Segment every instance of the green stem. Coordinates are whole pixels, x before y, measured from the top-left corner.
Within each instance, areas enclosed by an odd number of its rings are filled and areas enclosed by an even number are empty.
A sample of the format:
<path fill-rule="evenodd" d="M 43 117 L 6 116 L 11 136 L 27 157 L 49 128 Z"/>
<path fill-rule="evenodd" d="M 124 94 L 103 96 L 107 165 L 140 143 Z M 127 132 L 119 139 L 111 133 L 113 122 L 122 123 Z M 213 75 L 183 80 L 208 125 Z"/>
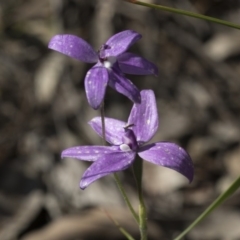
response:
<path fill-rule="evenodd" d="M 146 207 L 144 201 L 142 189 L 142 180 L 143 164 L 143 160 L 139 158 L 138 160 L 137 158 L 133 165 L 133 172 L 137 185 L 139 201 L 139 226 L 141 238 L 141 240 L 147 240 L 147 214 Z"/>
<path fill-rule="evenodd" d="M 178 236 L 173 240 L 179 240 L 181 239 L 193 228 L 201 221 L 205 218 L 214 210 L 219 206 L 235 192 L 240 186 L 240 176 L 239 176 L 226 191 L 219 196 L 202 214 L 185 230 Z"/>
<path fill-rule="evenodd" d="M 134 4 L 143 6 L 151 8 L 158 9 L 165 11 L 174 13 L 187 16 L 196 18 L 219 24 L 233 28 L 238 29 L 240 29 L 240 25 L 216 18 L 207 16 L 200 14 L 194 13 L 192 12 L 179 9 L 168 7 L 156 4 L 144 3 L 146 2 L 131 0 L 126 0 L 124 1 L 130 2 Z"/>
<path fill-rule="evenodd" d="M 117 174 L 115 173 L 114 172 L 114 177 L 120 192 L 121 192 L 122 195 L 128 207 L 137 223 L 138 225 L 139 223 L 139 218 L 137 214 L 133 208 L 127 196 L 122 184 L 121 183 L 119 178 Z"/>
<path fill-rule="evenodd" d="M 115 173 L 114 172 L 114 177 L 119 190 L 123 197 L 123 198 L 132 214 L 137 223 L 139 224 L 139 218 L 137 214 L 131 204 L 129 198 L 128 198 L 125 190 L 117 174 Z M 101 113 L 101 117 L 102 131 L 103 141 L 103 145 L 106 145 L 105 128 L 105 119 L 104 108 L 104 104 L 103 102 L 100 109 Z"/>
<path fill-rule="evenodd" d="M 123 228 L 122 228 L 116 220 L 112 218 L 110 214 L 108 214 L 108 212 L 104 210 L 104 211 L 109 218 L 115 225 L 124 236 L 129 240 L 136 240 Z"/>
<path fill-rule="evenodd" d="M 119 231 L 129 240 L 135 240 L 125 229 L 119 226 Z"/>

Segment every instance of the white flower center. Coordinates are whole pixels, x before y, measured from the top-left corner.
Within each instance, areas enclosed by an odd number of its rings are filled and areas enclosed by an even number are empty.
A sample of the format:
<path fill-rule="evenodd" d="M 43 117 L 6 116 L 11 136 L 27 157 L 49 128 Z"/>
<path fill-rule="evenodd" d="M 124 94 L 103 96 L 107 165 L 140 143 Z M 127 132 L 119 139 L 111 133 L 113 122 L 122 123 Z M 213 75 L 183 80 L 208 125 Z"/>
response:
<path fill-rule="evenodd" d="M 108 69 L 110 69 L 116 61 L 117 60 L 116 57 L 110 56 L 112 57 L 108 57 L 106 61 L 103 62 L 104 67 Z"/>
<path fill-rule="evenodd" d="M 130 147 L 126 144 L 122 144 L 121 146 L 120 144 L 120 149 L 125 152 L 130 151 L 131 151 Z"/>

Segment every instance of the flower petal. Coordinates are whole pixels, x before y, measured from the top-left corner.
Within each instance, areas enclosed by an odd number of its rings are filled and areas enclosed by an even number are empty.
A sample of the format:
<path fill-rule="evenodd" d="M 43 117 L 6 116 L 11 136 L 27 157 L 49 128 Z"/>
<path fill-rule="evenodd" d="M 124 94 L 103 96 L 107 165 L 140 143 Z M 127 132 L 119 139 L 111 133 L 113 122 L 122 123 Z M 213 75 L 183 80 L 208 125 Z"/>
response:
<path fill-rule="evenodd" d="M 152 74 L 156 76 L 158 75 L 158 69 L 156 66 L 156 65 L 141 57 L 132 53 L 127 52 L 118 56 L 118 60 L 119 66 L 122 71 L 127 74 L 146 75 Z"/>
<path fill-rule="evenodd" d="M 87 42 L 80 38 L 76 36 L 72 35 L 55 35 L 50 41 L 48 46 L 49 48 L 76 59 L 85 62 L 90 63 L 94 63 L 98 61 L 98 56 L 96 52 L 94 50 Z"/>
<path fill-rule="evenodd" d="M 107 175 L 115 172 L 124 170 L 126 169 L 133 163 L 136 153 L 131 151 L 127 152 L 123 152 L 119 151 L 108 154 L 100 156 L 97 161 L 94 162 L 84 173 L 80 182 L 80 187 L 81 189 L 85 189 L 88 185 L 100 178 Z"/>
<path fill-rule="evenodd" d="M 150 140 L 156 132 L 158 128 L 158 116 L 156 102 L 155 96 L 153 91 L 151 90 L 142 90 L 140 94 L 141 94 L 141 104 L 134 104 L 134 105 L 129 116 L 128 123 L 129 124 L 135 124 L 132 128 L 135 134 L 137 141 L 142 142 L 146 142 Z"/>
<path fill-rule="evenodd" d="M 104 58 L 112 56 L 117 56 L 122 53 L 124 52 L 132 45 L 142 37 L 140 34 L 132 30 L 125 30 L 114 35 L 110 38 L 107 41 L 103 46 L 100 52 L 100 57 Z"/>
<path fill-rule="evenodd" d="M 192 161 L 190 157 L 186 151 L 177 145 L 173 143 L 165 142 L 159 142 L 153 144 L 147 145 L 141 148 L 139 152 L 139 156 L 145 160 L 158 165 L 172 169 L 180 173 L 186 177 L 190 182 L 193 180 L 194 170 Z"/>
<path fill-rule="evenodd" d="M 105 133 L 106 141 L 114 145 L 119 145 L 123 143 L 122 138 L 122 137 L 124 134 L 125 133 L 124 128 L 126 125 L 126 123 L 122 121 L 117 120 L 110 118 L 105 118 Z M 89 123 L 90 125 L 97 134 L 102 137 L 102 126 L 101 119 L 100 117 L 96 117 L 89 121 Z"/>
<path fill-rule="evenodd" d="M 140 91 L 137 88 L 131 81 L 124 76 L 120 72 L 115 69 L 110 72 L 109 83 L 108 83 L 110 87 L 114 88 L 113 89 L 129 98 L 129 99 L 135 103 L 140 103 L 141 101 Z"/>
<path fill-rule="evenodd" d="M 102 155 L 108 154 L 119 149 L 118 147 L 114 146 L 76 146 L 78 147 L 73 147 L 66 149 L 63 152 L 62 150 L 61 157 L 63 158 L 67 157 L 69 158 L 73 158 L 81 160 L 90 161 L 94 161 Z"/>
<path fill-rule="evenodd" d="M 109 78 L 108 72 L 106 68 L 102 67 L 95 66 L 88 71 L 85 78 L 85 89 L 88 101 L 91 107 L 96 110 L 97 109 L 98 109 L 102 102 L 104 98 L 107 85 Z"/>

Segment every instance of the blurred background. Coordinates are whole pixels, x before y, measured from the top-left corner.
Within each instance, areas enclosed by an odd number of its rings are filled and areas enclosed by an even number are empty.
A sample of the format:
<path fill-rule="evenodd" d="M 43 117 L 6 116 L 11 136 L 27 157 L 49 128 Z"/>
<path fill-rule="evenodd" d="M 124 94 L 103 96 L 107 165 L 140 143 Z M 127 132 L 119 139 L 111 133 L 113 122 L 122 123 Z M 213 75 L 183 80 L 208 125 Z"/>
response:
<path fill-rule="evenodd" d="M 179 173 L 149 164 L 144 165 L 144 190 L 149 222 L 149 239 L 171 239 L 184 229 L 220 194 L 240 175 L 240 79 L 240 31 L 184 16 L 158 11 L 116 0 L 7 0 L 0 0 L 0 7 L 0 240 L 57 240 L 124 239 L 112 222 L 110 216 L 117 221 L 139 240 L 138 229 L 118 191 L 112 176 L 106 177 L 96 182 L 83 191 L 79 189 L 79 180 L 89 164 L 72 159 L 59 159 L 62 150 L 71 146 L 101 144 L 101 140 L 86 123 L 100 113 L 88 107 L 84 90 L 84 77 L 90 66 L 48 49 L 47 45 L 53 34 L 70 33 L 81 37 L 87 41 L 97 50 L 112 34 L 128 29 L 132 29 L 142 34 L 143 38 L 129 50 L 142 56 L 157 64 L 160 73 L 158 77 L 148 76 L 128 76 L 140 89 L 153 88 L 156 94 L 160 121 L 160 127 L 153 141 L 170 141 L 178 143 L 188 151 L 194 161 L 195 169 L 194 181 L 190 185 Z M 240 195 L 238 191 L 233 197 L 189 233 L 185 240 L 240 240 Z M 240 24 L 240 0 L 147 0 L 151 2 L 183 9 L 219 18 Z M 106 96 L 106 116 L 126 120 L 133 104 L 126 98 L 108 88 Z M 130 169 L 119 174 L 135 207 L 138 203 L 135 186 Z"/>

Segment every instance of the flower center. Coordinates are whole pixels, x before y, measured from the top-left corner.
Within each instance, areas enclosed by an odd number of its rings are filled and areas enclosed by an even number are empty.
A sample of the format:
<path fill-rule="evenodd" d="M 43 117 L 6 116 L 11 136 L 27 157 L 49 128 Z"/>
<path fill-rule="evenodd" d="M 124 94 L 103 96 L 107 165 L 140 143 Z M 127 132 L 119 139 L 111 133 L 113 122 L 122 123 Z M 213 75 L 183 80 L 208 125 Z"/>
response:
<path fill-rule="evenodd" d="M 108 69 L 109 69 L 114 65 L 117 60 L 116 57 L 111 57 L 113 56 L 109 57 L 105 60 L 103 62 L 104 67 Z"/>
<path fill-rule="evenodd" d="M 120 149 L 123 151 L 137 151 L 138 147 L 138 143 L 137 143 L 135 135 L 133 131 L 134 130 L 132 130 L 128 128 L 132 126 L 133 125 L 130 125 L 124 128 L 125 129 L 125 133 L 122 138 L 123 143 L 124 144 L 120 145 Z"/>
<path fill-rule="evenodd" d="M 105 68 L 110 69 L 111 69 L 114 64 L 116 63 L 117 59 L 116 57 L 112 56 L 106 57 L 106 52 L 104 51 L 111 49 L 111 47 L 109 45 L 105 44 L 103 44 L 98 52 L 98 57 L 100 62 Z"/>
<path fill-rule="evenodd" d="M 120 145 L 120 149 L 125 152 L 130 151 L 131 151 L 131 147 L 130 149 L 129 145 L 125 144 L 121 144 L 123 145 Z"/>

